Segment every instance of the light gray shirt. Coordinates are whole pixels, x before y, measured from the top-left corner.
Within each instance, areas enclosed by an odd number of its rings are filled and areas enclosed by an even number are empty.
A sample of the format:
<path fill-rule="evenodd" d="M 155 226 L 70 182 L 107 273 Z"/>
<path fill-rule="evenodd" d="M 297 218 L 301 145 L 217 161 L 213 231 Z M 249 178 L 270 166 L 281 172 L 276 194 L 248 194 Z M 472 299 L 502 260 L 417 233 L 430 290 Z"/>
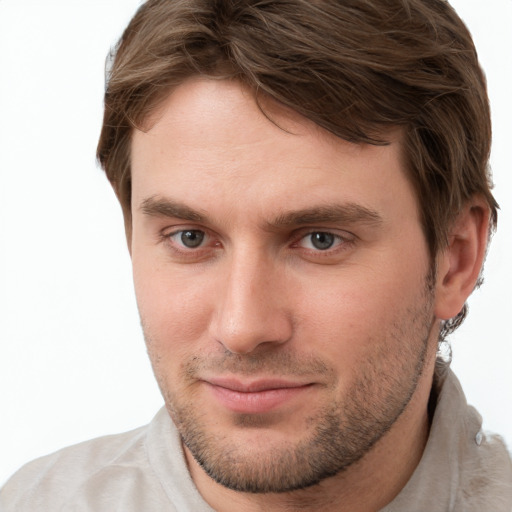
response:
<path fill-rule="evenodd" d="M 163 512 L 212 512 L 212 508 L 203 500 L 190 477 L 184 457 L 179 435 L 164 407 L 148 425 L 127 433 L 99 438 L 69 447 L 31 462 L 18 471 L 7 483 L 0 493 L 0 512 Z M 438 382 L 438 399 L 427 445 L 419 465 L 403 490 L 382 512 L 512 512 L 512 464 L 510 456 L 502 440 L 481 430 L 481 417 L 472 407 L 468 406 L 460 385 L 450 370 L 444 382 Z"/>

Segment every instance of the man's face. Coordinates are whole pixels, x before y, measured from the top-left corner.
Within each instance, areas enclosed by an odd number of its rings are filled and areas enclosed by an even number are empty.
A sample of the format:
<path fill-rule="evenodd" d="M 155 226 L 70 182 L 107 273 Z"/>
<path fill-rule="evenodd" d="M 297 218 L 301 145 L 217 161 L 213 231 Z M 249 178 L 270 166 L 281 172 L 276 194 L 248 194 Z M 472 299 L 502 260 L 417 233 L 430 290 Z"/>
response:
<path fill-rule="evenodd" d="M 196 79 L 179 86 L 155 115 L 147 132 L 135 131 L 132 144 L 133 210 L 132 256 L 136 294 L 150 358 L 167 407 L 182 436 L 186 449 L 216 481 L 233 489 L 256 492 L 278 492 L 307 486 L 346 468 L 363 457 L 394 424 L 414 395 L 425 365 L 435 352 L 434 296 L 429 257 L 412 188 L 404 173 L 398 136 L 391 134 L 392 144 L 381 147 L 351 144 L 332 136 L 306 120 L 271 103 L 263 104 L 272 122 L 260 112 L 250 92 L 235 82 Z"/>

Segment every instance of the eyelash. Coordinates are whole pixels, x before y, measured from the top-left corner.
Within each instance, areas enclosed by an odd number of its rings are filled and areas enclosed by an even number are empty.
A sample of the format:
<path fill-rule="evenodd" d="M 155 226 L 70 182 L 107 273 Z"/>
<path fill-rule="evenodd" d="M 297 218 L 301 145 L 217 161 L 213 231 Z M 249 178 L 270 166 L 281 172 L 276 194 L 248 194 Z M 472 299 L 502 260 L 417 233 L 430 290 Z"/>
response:
<path fill-rule="evenodd" d="M 172 250 L 183 256 L 187 257 L 197 257 L 198 252 L 205 249 L 204 245 L 201 245 L 196 248 L 190 248 L 179 244 L 179 242 L 172 242 L 173 238 L 181 234 L 188 232 L 193 232 L 202 233 L 206 241 L 211 238 L 207 231 L 201 229 L 193 228 L 187 229 L 181 229 L 175 230 L 171 232 L 166 233 L 162 233 L 162 238 L 165 243 L 172 248 Z M 220 242 L 216 242 L 214 247 L 220 246 Z"/>
<path fill-rule="evenodd" d="M 325 235 L 329 236 L 333 238 L 332 244 L 336 247 L 345 242 L 348 242 L 348 240 L 337 234 L 333 233 L 329 231 L 320 231 L 311 231 L 307 233 L 302 235 L 299 240 L 292 245 L 292 247 L 299 246 L 301 242 L 306 241 L 309 237 L 311 245 L 315 245 L 311 237 L 314 235 Z M 311 251 L 323 253 L 332 250 L 331 245 L 323 250 L 319 248 L 310 249 Z"/>
<path fill-rule="evenodd" d="M 347 232 L 341 235 L 328 230 L 316 229 L 311 229 L 306 232 L 302 231 L 293 237 L 294 241 L 288 247 L 295 248 L 301 248 L 300 244 L 308 238 L 315 234 L 331 235 L 334 239 L 333 246 L 324 249 L 301 247 L 308 255 L 312 255 L 316 258 L 329 257 L 337 255 L 353 246 L 355 242 L 355 236 Z M 160 235 L 163 240 L 175 253 L 186 258 L 196 259 L 202 255 L 201 252 L 220 247 L 221 243 L 217 241 L 212 247 L 205 246 L 202 241 L 198 247 L 194 248 L 190 248 L 182 245 L 176 241 L 173 242 L 172 239 L 187 232 L 195 232 L 203 234 L 206 242 L 213 237 L 209 234 L 207 230 L 194 228 L 184 228 L 180 229 L 176 229 L 170 232 L 164 232 Z"/>

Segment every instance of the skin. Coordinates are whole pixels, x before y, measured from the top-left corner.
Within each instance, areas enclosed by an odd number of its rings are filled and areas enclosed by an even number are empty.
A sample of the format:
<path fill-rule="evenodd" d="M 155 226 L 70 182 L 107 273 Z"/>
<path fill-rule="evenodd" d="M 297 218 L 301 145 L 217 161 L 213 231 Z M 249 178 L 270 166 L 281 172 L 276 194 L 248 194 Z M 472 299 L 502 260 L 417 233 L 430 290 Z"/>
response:
<path fill-rule="evenodd" d="M 484 253 L 487 214 L 477 199 L 464 210 L 454 228 L 449 247 L 437 257 L 435 277 L 419 218 L 417 201 L 403 167 L 399 131 L 390 132 L 388 146 L 354 145 L 333 136 L 294 113 L 267 100 L 262 103 L 273 124 L 256 106 L 252 94 L 237 82 L 191 79 L 174 90 L 142 131 L 135 130 L 132 141 L 132 228 L 130 245 L 137 299 L 150 359 L 169 412 L 181 432 L 189 470 L 200 493 L 215 510 L 376 510 L 389 503 L 406 483 L 420 459 L 428 434 L 427 402 L 430 393 L 440 320 L 456 315 L 475 283 Z"/>

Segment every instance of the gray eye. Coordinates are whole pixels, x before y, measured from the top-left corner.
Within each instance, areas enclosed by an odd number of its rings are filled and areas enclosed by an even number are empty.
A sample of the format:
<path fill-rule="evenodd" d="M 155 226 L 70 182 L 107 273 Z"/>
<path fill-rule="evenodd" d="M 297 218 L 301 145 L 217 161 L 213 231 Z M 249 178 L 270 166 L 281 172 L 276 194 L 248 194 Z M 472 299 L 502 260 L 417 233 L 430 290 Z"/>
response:
<path fill-rule="evenodd" d="M 313 247 L 319 250 L 326 250 L 332 247 L 335 241 L 335 237 L 333 234 L 325 232 L 316 232 L 310 234 L 311 243 Z"/>
<path fill-rule="evenodd" d="M 196 248 L 200 246 L 204 240 L 205 234 L 203 231 L 197 230 L 186 230 L 181 232 L 180 240 L 185 247 L 190 248 Z"/>

